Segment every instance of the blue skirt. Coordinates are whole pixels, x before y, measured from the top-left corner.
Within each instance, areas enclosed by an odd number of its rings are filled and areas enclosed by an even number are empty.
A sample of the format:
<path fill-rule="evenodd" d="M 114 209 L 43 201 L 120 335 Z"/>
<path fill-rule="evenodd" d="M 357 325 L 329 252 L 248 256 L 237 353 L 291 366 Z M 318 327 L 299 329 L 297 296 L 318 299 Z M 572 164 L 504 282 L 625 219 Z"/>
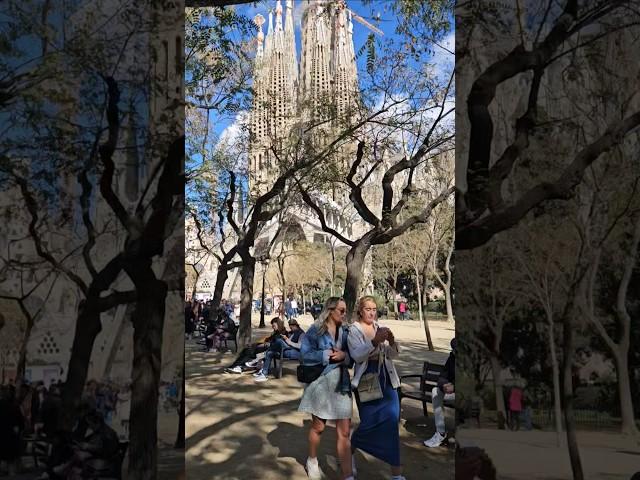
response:
<path fill-rule="evenodd" d="M 400 411 L 399 398 L 397 392 L 392 386 L 386 369 L 383 365 L 380 372 L 380 383 L 383 388 L 383 398 L 365 403 L 360 403 L 357 392 L 355 396 L 360 418 L 360 424 L 353 434 L 351 440 L 352 450 L 359 449 L 393 466 L 400 466 L 400 453 L 399 420 Z M 366 373 L 378 371 L 378 362 L 369 362 Z"/>

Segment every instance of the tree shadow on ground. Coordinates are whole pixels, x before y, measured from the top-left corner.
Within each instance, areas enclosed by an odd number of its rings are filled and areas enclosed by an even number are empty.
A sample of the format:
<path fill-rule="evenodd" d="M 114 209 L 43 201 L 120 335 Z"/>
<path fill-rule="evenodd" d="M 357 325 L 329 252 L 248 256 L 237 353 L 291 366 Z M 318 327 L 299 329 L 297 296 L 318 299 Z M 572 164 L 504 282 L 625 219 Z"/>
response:
<path fill-rule="evenodd" d="M 187 478 L 194 480 L 259 478 L 265 480 L 305 478 L 304 467 L 308 452 L 307 438 L 310 419 L 296 411 L 304 388 L 296 380 L 294 371 L 295 362 L 285 363 L 284 378 L 278 379 L 270 378 L 268 382 L 257 384 L 249 374 L 238 375 L 222 373 L 237 355 L 199 352 L 194 345 L 189 345 L 185 352 L 187 367 L 187 429 L 186 448 Z M 400 426 L 402 460 L 409 479 L 441 480 L 453 478 L 453 454 L 445 449 L 442 453 L 430 451 L 421 443 L 431 432 L 432 420 L 423 418 L 421 402 L 405 400 L 402 406 L 402 420 Z M 428 352 L 420 324 L 416 323 L 416 337 L 408 336 L 401 343 L 401 352 L 396 364 L 401 375 L 421 373 L 423 360 L 442 363 L 446 360 L 449 351 Z M 335 427 L 327 426 L 319 450 L 320 465 L 328 478 L 340 478 L 335 449 L 336 441 Z M 368 480 L 387 479 L 390 474 L 388 465 L 366 454 L 356 452 L 360 478 Z M 354 427 L 360 421 L 354 404 Z M 437 345 L 448 345 L 448 341 L 438 341 Z"/>

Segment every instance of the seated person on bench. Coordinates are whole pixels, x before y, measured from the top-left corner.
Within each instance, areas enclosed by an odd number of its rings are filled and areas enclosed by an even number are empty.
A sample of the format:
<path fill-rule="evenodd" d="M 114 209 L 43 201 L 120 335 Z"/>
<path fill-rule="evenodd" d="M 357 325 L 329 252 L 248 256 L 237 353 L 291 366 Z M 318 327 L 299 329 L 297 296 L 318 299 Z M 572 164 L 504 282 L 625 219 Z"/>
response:
<path fill-rule="evenodd" d="M 456 338 L 451 339 L 451 352 L 445 364 L 443 372 L 438 380 L 438 385 L 432 389 L 432 402 L 436 431 L 432 438 L 424 441 L 424 445 L 430 448 L 440 447 L 446 441 L 446 431 L 443 404 L 445 400 L 453 400 L 455 397 L 454 389 L 455 381 L 455 366 Z"/>
<path fill-rule="evenodd" d="M 71 446 L 73 453 L 68 461 L 52 468 L 54 478 L 81 479 L 100 477 L 118 478 L 121 466 L 120 459 L 119 442 L 117 433 L 106 424 L 101 414 L 92 408 L 87 414 L 84 420 L 86 427 L 84 434 L 78 435 Z"/>
<path fill-rule="evenodd" d="M 273 357 L 282 353 L 282 358 L 296 359 L 300 359 L 300 350 L 302 339 L 304 332 L 301 328 L 296 320 L 292 318 L 288 323 L 291 330 L 287 335 L 281 335 L 274 340 L 265 354 L 265 359 L 261 371 L 255 374 L 255 382 L 263 382 L 267 380 L 270 367 Z"/>
<path fill-rule="evenodd" d="M 258 363 L 264 356 L 263 353 L 267 351 L 272 343 L 281 335 L 286 335 L 286 330 L 283 322 L 279 317 L 275 317 L 270 322 L 273 330 L 271 334 L 262 338 L 257 342 L 243 349 L 232 364 L 224 370 L 227 372 L 240 374 L 248 370 L 254 371 Z"/>
<path fill-rule="evenodd" d="M 206 344 L 208 351 L 217 352 L 221 347 L 224 339 L 235 337 L 237 330 L 235 323 L 227 313 L 220 309 L 218 313 L 217 320 L 213 327 L 214 331 L 206 336 L 207 344 Z"/>

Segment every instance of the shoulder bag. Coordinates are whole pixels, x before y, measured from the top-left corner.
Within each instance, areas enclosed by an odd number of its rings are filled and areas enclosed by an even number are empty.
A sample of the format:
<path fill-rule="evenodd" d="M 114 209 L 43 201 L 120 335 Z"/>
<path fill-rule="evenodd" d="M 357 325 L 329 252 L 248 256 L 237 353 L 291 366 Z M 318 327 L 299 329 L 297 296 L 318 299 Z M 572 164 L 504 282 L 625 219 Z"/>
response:
<path fill-rule="evenodd" d="M 319 378 L 324 370 L 325 367 L 322 365 L 314 365 L 310 366 L 299 364 L 296 371 L 298 381 L 302 383 L 308 384 L 313 382 Z"/>
<path fill-rule="evenodd" d="M 380 350 L 378 364 L 378 372 L 372 372 L 364 374 L 359 381 L 357 389 L 359 401 L 363 403 L 369 402 L 383 398 L 383 392 L 380 383 L 379 377 L 384 359 L 382 351 Z"/>

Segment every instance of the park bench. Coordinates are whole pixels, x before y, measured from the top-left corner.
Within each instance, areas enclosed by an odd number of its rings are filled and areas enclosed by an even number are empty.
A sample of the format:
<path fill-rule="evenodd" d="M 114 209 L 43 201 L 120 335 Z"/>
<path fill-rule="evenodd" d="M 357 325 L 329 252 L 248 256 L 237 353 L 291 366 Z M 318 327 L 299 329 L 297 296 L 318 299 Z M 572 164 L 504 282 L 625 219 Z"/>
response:
<path fill-rule="evenodd" d="M 122 468 L 124 465 L 124 460 L 127 455 L 127 451 L 129 448 L 129 442 L 125 441 L 125 442 L 120 441 L 118 447 L 118 469 L 116 474 L 114 475 L 110 472 L 105 472 L 104 470 L 100 470 L 91 472 L 91 478 L 95 480 L 122 480 Z"/>
<path fill-rule="evenodd" d="M 284 362 L 295 362 L 295 364 L 299 364 L 300 360 L 295 358 L 283 358 L 282 352 L 285 350 L 281 348 L 281 350 L 278 354 L 273 356 L 273 370 L 276 378 L 282 378 L 283 366 Z"/>
<path fill-rule="evenodd" d="M 405 375 L 400 377 L 401 384 L 398 390 L 400 404 L 403 398 L 413 399 L 422 402 L 424 415 L 428 418 L 427 403 L 432 403 L 432 389 L 437 386 L 439 378 L 444 369 L 444 365 L 437 364 L 424 361 L 422 373 L 420 374 Z M 451 399 L 444 399 L 443 406 L 451 408 L 455 408 L 455 400 Z M 417 381 L 405 382 L 410 379 L 419 379 Z"/>
<path fill-rule="evenodd" d="M 23 436 L 23 440 L 25 444 L 25 449 L 23 455 L 32 457 L 35 468 L 40 468 L 41 465 L 45 465 L 51 452 L 52 444 L 50 440 L 45 436 L 33 434 Z"/>
<path fill-rule="evenodd" d="M 232 342 L 235 346 L 234 350 L 237 354 L 238 347 L 237 338 L 237 332 L 233 335 L 227 338 L 221 338 L 221 344 L 224 344 L 224 348 L 228 350 L 229 349 L 228 344 L 228 342 Z"/>

